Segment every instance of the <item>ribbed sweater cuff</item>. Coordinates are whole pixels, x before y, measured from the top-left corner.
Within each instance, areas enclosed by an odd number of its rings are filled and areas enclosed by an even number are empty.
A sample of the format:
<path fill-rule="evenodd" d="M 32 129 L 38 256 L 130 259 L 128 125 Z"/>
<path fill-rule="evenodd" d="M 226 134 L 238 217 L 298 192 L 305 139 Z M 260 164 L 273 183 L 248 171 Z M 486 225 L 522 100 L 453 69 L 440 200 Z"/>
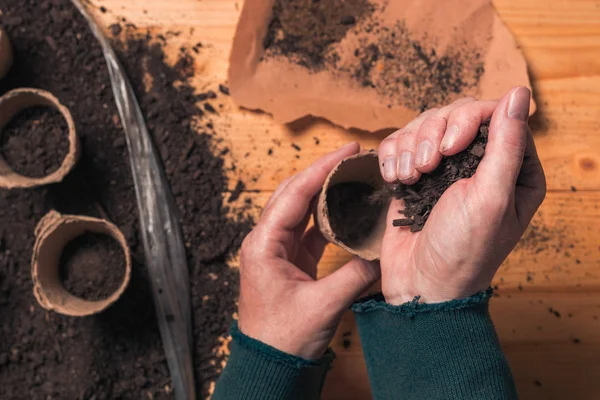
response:
<path fill-rule="evenodd" d="M 238 329 L 237 322 L 234 322 L 231 329 L 232 340 L 230 357 L 217 384 L 211 400 L 252 400 L 256 399 L 271 400 L 318 399 L 328 370 L 334 358 L 334 353 L 330 350 L 319 360 L 315 361 L 307 360 L 285 353 L 244 334 Z"/>
<path fill-rule="evenodd" d="M 407 398 L 412 399 L 516 399 L 517 395 L 508 364 L 501 349 L 488 309 L 489 299 L 492 293 L 491 289 L 468 298 L 436 304 L 419 304 L 417 300 L 396 307 L 384 302 L 383 296 L 379 295 L 354 304 L 352 308 L 355 313 L 374 398 L 379 399 Z"/>

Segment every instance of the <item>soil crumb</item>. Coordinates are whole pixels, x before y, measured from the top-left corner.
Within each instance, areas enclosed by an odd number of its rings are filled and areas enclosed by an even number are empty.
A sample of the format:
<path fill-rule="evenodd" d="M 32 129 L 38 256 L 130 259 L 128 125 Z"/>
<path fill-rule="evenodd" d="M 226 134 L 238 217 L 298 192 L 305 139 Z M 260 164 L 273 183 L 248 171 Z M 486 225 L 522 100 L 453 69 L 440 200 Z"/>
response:
<path fill-rule="evenodd" d="M 56 171 L 61 165 L 69 150 L 68 131 L 67 123 L 60 112 L 50 107 L 32 107 L 24 110 L 17 114 L 0 132 L 0 154 L 11 168 L 18 174 L 29 177 L 37 178 L 46 176 Z"/>
<path fill-rule="evenodd" d="M 359 244 L 370 235 L 376 224 L 382 209 L 381 204 L 374 204 L 369 200 L 375 191 L 372 186 L 361 182 L 342 182 L 334 185 L 328 189 L 326 198 L 330 224 L 331 228 L 338 240 L 351 247 Z"/>
<path fill-rule="evenodd" d="M 120 244 L 108 235 L 87 232 L 68 243 L 63 250 L 60 262 L 60 274 L 64 287 L 72 294 L 90 301 L 104 300 L 117 291 L 123 281 L 126 265 L 125 256 Z"/>

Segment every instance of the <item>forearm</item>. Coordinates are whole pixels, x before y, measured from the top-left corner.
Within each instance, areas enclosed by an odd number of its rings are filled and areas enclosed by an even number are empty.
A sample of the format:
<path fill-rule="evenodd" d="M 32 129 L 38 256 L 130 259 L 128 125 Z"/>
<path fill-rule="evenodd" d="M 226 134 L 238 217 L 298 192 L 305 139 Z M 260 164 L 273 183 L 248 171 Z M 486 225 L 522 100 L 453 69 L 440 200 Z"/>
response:
<path fill-rule="evenodd" d="M 212 400 L 291 400 L 318 399 L 329 367 L 334 357 L 333 353 L 329 350 L 319 361 L 310 361 L 285 353 L 247 336 L 240 332 L 234 322 L 231 330 L 232 340 L 230 358 L 217 383 Z"/>
<path fill-rule="evenodd" d="M 488 309 L 488 303 L 491 290 L 466 299 L 437 304 L 418 304 L 414 302 L 396 306 L 389 305 L 381 299 L 372 299 L 353 305 L 355 311 L 374 399 L 517 399 L 517 394 L 508 364 L 501 349 Z"/>

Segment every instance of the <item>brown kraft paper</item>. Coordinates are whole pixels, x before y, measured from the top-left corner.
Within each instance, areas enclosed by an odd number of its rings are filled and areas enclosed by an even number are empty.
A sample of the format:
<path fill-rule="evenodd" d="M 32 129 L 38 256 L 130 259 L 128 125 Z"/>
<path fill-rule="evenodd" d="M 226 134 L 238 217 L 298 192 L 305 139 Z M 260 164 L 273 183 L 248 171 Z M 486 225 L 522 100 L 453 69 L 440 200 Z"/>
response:
<path fill-rule="evenodd" d="M 287 123 L 307 115 L 325 118 L 342 127 L 372 131 L 401 127 L 425 109 L 442 106 L 462 97 L 469 96 L 485 99 L 499 98 L 512 87 L 522 85 L 531 88 L 525 60 L 512 35 L 499 17 L 489 0 L 371 0 L 351 0 L 314 3 L 310 0 L 246 0 L 237 28 L 230 57 L 229 84 L 234 101 L 242 107 L 268 112 L 280 123 Z M 316 42 L 314 51 L 305 44 Z M 536 108 L 532 100 L 532 114 Z M 332 43 L 327 42 L 330 33 Z"/>

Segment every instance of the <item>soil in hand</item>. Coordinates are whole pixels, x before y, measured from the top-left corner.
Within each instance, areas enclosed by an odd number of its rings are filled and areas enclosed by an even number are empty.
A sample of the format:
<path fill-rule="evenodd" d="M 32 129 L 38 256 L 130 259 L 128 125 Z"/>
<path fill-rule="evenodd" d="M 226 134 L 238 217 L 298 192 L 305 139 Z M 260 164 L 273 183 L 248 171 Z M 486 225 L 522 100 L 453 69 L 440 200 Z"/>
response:
<path fill-rule="evenodd" d="M 267 56 L 274 56 L 281 55 L 287 57 L 293 62 L 313 70 L 318 70 L 324 66 L 331 45 L 340 42 L 357 22 L 371 14 L 374 10 L 374 6 L 366 0 L 325 1 L 303 0 L 276 0 L 272 10 L 272 15 L 263 44 Z"/>
<path fill-rule="evenodd" d="M 51 107 L 32 107 L 24 110 L 17 114 L 0 132 L 0 155 L 15 172 L 21 175 L 34 178 L 44 177 L 56 171 L 62 163 L 69 150 L 68 131 L 67 123 L 61 113 Z"/>
<path fill-rule="evenodd" d="M 371 196 L 374 194 L 375 190 L 372 186 L 361 182 L 342 182 L 334 185 L 328 189 L 326 198 L 330 225 L 333 232 L 338 240 L 351 247 L 361 244 L 372 232 L 378 220 L 381 210 L 381 203 L 374 204 L 371 200 Z"/>
<path fill-rule="evenodd" d="M 71 294 L 90 301 L 103 300 L 111 296 L 122 284 L 126 267 L 125 256 L 120 244 L 110 236 L 91 232 L 87 232 L 68 243 L 63 250 L 60 262 L 60 276 L 64 286 Z"/>
<path fill-rule="evenodd" d="M 475 139 L 467 149 L 451 157 L 444 157 L 436 170 L 429 174 L 424 174 L 415 185 L 397 185 L 394 191 L 396 198 L 404 200 L 405 210 L 398 211 L 406 217 L 394 220 L 394 226 L 410 226 L 410 231 L 415 232 L 422 230 L 433 208 L 446 190 L 454 183 L 461 179 L 468 178 L 473 176 L 485 152 L 485 148 L 488 140 L 488 133 L 489 123 L 481 126 Z"/>

